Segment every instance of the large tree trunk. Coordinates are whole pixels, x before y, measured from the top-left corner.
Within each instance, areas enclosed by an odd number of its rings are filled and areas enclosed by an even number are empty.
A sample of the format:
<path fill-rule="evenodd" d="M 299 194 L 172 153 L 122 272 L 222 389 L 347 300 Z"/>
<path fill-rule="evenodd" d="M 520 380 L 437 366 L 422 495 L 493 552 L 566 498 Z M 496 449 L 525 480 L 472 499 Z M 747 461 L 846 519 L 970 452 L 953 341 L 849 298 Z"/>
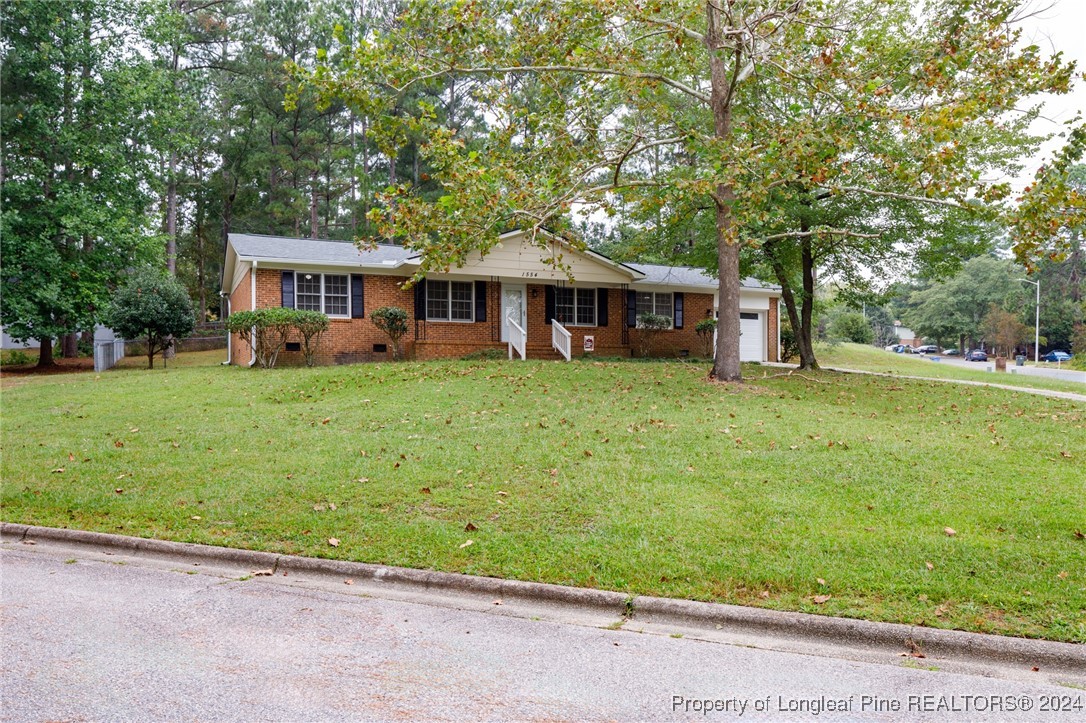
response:
<path fill-rule="evenodd" d="M 780 241 L 766 242 L 764 250 L 781 290 L 787 316 L 792 329 L 800 359 L 800 369 L 813 369 L 818 367 L 814 356 L 812 340 L 808 330 L 807 334 L 802 333 L 803 323 L 801 317 L 801 304 L 797 302 L 791 279 L 783 262 L 775 254 L 775 248 Z"/>
<path fill-rule="evenodd" d="M 718 184 L 715 191 L 718 270 L 719 315 L 717 322 L 717 345 L 712 374 L 718 381 L 741 381 L 739 353 L 740 319 L 739 314 L 739 247 L 737 235 L 734 231 L 733 204 L 735 200 L 733 188 L 728 184 Z M 724 60 L 725 50 L 722 43 L 722 10 L 712 3 L 706 3 L 707 31 L 706 39 L 709 51 L 711 78 L 711 103 L 714 119 L 715 138 L 726 141 L 731 137 L 733 77 L 729 79 Z M 736 73 L 742 60 L 742 52 L 735 50 L 732 58 Z"/>
<path fill-rule="evenodd" d="M 38 368 L 44 368 L 54 366 L 55 364 L 53 353 L 53 338 L 38 339 L 40 346 L 39 353 Z"/>
<path fill-rule="evenodd" d="M 78 355 L 78 343 L 79 335 L 74 332 L 73 333 L 65 334 L 62 338 L 62 357 L 67 358 L 76 358 Z"/>
<path fill-rule="evenodd" d="M 815 268 L 810 237 L 801 237 L 802 298 L 800 325 L 798 330 L 793 326 L 801 356 L 800 363 L 800 369 L 817 369 L 818 365 L 814 352 L 813 339 L 813 311 L 815 295 Z M 805 222 L 802 226 L 804 231 L 808 230 Z"/>

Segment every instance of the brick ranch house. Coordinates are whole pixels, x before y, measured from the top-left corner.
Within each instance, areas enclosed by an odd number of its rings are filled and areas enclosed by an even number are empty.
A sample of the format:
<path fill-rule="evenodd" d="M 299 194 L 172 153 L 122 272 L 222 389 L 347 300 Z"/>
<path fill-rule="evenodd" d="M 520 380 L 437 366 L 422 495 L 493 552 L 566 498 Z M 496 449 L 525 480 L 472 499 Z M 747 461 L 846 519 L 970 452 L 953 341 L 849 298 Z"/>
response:
<path fill-rule="evenodd" d="M 406 359 L 456 358 L 486 349 L 505 350 L 524 330 L 526 358 L 561 359 L 554 342 L 564 335 L 566 350 L 576 357 L 590 351 L 599 356 L 629 356 L 638 350 L 637 315 L 650 311 L 673 319 L 672 328 L 659 332 L 651 352 L 658 356 L 702 356 L 703 343 L 694 330 L 697 321 L 715 315 L 717 281 L 700 270 L 684 267 L 617 263 L 591 251 L 580 251 L 555 238 L 545 250 L 517 231 L 501 235 L 498 244 L 485 256 L 473 251 L 465 264 L 446 274 L 431 275 L 407 291 L 401 285 L 418 270 L 419 256 L 399 246 L 383 245 L 366 252 L 347 242 L 241 234 L 229 234 L 221 288 L 230 312 L 280 306 L 323 311 L 332 321 L 317 356 L 321 364 L 386 360 L 389 340 L 368 318 L 380 306 L 398 306 L 409 312 L 409 330 L 401 342 Z M 746 278 L 740 293 L 742 361 L 777 361 L 779 354 L 779 289 Z M 255 358 L 236 334 L 229 339 L 229 359 L 235 365 L 251 365 Z M 290 342 L 279 359 L 288 365 L 303 362 L 297 342 Z M 571 270 L 574 281 L 546 261 L 554 255 Z"/>

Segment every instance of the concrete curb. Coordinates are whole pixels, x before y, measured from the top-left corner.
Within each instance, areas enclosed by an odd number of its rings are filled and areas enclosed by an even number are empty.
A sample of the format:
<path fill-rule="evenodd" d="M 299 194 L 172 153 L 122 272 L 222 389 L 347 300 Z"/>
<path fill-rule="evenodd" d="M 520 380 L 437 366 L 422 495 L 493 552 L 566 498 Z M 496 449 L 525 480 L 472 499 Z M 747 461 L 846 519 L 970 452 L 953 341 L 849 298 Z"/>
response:
<path fill-rule="evenodd" d="M 0 539 L 7 541 L 45 540 L 74 545 L 109 549 L 147 557 L 227 563 L 255 570 L 260 569 L 316 576 L 346 577 L 407 590 L 456 593 L 494 598 L 513 598 L 604 612 L 618 619 L 631 619 L 637 622 L 776 636 L 813 643 L 824 643 L 885 652 L 894 655 L 919 649 L 926 657 L 972 662 L 987 662 L 1082 676 L 1086 668 L 1086 645 L 999 636 L 685 600 L 642 596 L 633 597 L 617 592 L 335 560 L 311 558 L 83 531 L 0 522 Z"/>

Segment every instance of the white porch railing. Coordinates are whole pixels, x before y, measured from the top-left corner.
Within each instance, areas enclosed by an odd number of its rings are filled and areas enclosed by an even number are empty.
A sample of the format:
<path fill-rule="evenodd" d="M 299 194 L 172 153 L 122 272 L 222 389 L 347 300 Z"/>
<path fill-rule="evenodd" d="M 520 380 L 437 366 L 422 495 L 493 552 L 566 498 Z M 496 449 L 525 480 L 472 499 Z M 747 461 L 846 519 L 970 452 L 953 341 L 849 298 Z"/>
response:
<path fill-rule="evenodd" d="M 514 358 L 513 353 L 515 349 L 522 360 L 526 358 L 526 344 L 527 338 L 526 331 L 511 317 L 507 318 L 508 330 L 508 352 L 510 360 Z"/>
<path fill-rule="evenodd" d="M 552 347 L 561 354 L 567 362 L 571 360 L 571 333 L 566 329 L 556 320 L 552 319 Z"/>
<path fill-rule="evenodd" d="M 125 341 L 122 339 L 117 339 L 112 341 L 94 342 L 94 368 L 95 372 L 100 372 L 112 368 L 119 360 L 125 356 Z"/>

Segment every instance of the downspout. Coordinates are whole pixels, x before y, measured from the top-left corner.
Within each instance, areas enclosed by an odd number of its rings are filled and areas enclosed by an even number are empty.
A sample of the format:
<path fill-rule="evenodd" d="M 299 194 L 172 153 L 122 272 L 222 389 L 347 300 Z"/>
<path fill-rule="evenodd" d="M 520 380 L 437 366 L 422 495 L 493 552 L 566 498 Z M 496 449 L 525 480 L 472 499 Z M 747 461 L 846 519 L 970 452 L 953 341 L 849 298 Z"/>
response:
<path fill-rule="evenodd" d="M 229 296 L 224 292 L 220 291 L 220 315 L 224 322 L 228 318 L 230 313 L 229 302 Z M 226 366 L 231 364 L 232 360 L 232 335 L 224 323 L 226 334 L 226 343 L 227 357 L 225 361 L 221 362 L 221 365 Z M 226 313 L 222 313 L 224 309 Z"/>
<path fill-rule="evenodd" d="M 252 262 L 251 273 L 251 310 L 256 312 L 256 273 L 258 262 L 255 258 Z M 251 359 L 248 365 L 250 367 L 255 366 L 257 359 L 255 351 L 256 335 L 256 326 L 251 328 Z"/>

